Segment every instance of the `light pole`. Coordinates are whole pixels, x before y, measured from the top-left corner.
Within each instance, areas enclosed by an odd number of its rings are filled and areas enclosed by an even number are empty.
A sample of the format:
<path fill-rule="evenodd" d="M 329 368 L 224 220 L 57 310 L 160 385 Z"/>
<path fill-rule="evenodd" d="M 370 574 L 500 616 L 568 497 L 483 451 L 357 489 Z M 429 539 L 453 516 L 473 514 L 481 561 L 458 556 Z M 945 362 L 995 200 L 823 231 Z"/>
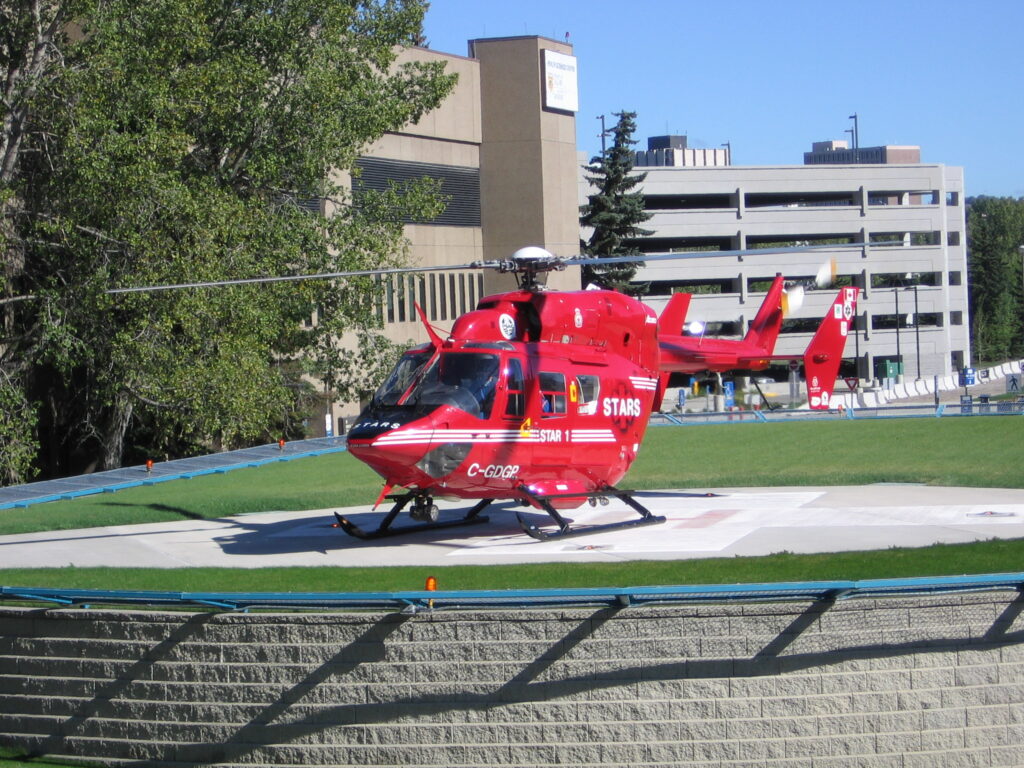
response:
<path fill-rule="evenodd" d="M 901 290 L 905 291 L 914 290 L 914 319 L 917 380 L 921 379 L 921 363 L 919 321 L 919 308 L 918 285 L 915 274 L 906 272 L 900 286 L 894 287 L 897 356 L 901 374 L 903 370 L 903 361 L 901 351 L 899 334 L 903 321 L 899 307 L 899 295 Z M 907 285 L 911 280 L 915 280 L 912 285 Z"/>
<path fill-rule="evenodd" d="M 899 307 L 899 299 L 900 287 L 894 288 L 895 310 L 896 336 L 896 353 L 899 370 L 898 377 L 903 375 L 903 363 L 900 344 L 900 333 L 901 319 Z"/>
<path fill-rule="evenodd" d="M 913 289 L 914 295 L 914 323 L 915 333 L 916 355 L 917 362 L 916 365 L 917 373 L 916 380 L 921 380 L 921 360 L 920 345 L 919 322 L 918 287 L 916 282 L 905 290 Z"/>

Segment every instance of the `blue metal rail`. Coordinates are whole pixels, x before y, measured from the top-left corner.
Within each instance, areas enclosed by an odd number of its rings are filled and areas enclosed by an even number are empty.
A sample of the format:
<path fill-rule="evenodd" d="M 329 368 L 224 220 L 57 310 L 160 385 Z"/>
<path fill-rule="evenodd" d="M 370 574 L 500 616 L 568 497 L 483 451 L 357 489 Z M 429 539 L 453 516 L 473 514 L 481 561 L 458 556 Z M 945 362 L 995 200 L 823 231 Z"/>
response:
<path fill-rule="evenodd" d="M 825 421 L 871 419 L 972 417 L 1024 415 L 1024 400 L 1018 401 L 1005 401 L 983 405 L 963 406 L 953 404 L 862 407 L 839 410 L 778 409 L 774 410 L 745 410 L 714 412 L 672 413 L 653 413 L 650 422 L 650 426 L 687 426 L 748 423 L 774 423 L 796 421 Z"/>
<path fill-rule="evenodd" d="M 150 468 L 141 465 L 91 474 L 0 488 L 0 509 L 21 508 L 40 503 L 77 498 L 100 493 L 109 493 L 134 487 L 152 485 L 173 480 L 187 479 L 309 457 L 347 451 L 347 444 L 344 437 L 293 441 L 213 454 L 205 456 L 156 463 Z"/>
<path fill-rule="evenodd" d="M 0 600 L 89 607 L 95 605 L 203 607 L 231 611 L 255 609 L 299 610 L 304 609 L 385 609 L 409 611 L 434 609 L 563 607 L 602 605 L 620 607 L 659 604 L 788 601 L 825 601 L 872 597 L 898 597 L 1013 589 L 1024 592 L 1024 573 L 891 579 L 738 584 L 550 589 L 322 593 L 123 591 L 0 586 Z"/>

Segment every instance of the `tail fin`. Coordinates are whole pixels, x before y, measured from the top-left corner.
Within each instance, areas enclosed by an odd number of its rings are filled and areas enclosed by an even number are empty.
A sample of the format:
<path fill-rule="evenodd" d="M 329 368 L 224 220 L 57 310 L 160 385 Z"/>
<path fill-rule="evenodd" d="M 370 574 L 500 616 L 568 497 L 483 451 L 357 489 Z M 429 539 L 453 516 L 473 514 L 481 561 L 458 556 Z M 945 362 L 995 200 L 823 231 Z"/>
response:
<path fill-rule="evenodd" d="M 686 293 L 675 293 L 670 298 L 669 302 L 663 310 L 658 321 L 658 336 L 679 335 L 687 314 L 692 294 Z"/>
<path fill-rule="evenodd" d="M 679 335 L 682 330 L 691 300 L 692 294 L 688 293 L 675 293 L 670 298 L 669 302 L 663 310 L 658 321 L 658 332 L 659 338 Z M 669 383 L 670 373 L 665 372 L 660 375 L 654 403 L 653 410 L 660 410 L 664 394 Z"/>
<path fill-rule="evenodd" d="M 783 304 L 784 279 L 781 274 L 776 276 L 768 292 L 748 330 L 744 340 L 764 350 L 766 357 L 770 357 L 773 351 L 781 328 L 783 317 Z"/>
<path fill-rule="evenodd" d="M 845 287 L 840 289 L 836 298 L 823 319 L 804 355 L 804 366 L 810 408 L 815 409 L 828 409 L 849 330 L 856 311 L 856 305 L 859 289 L 852 287 Z"/>

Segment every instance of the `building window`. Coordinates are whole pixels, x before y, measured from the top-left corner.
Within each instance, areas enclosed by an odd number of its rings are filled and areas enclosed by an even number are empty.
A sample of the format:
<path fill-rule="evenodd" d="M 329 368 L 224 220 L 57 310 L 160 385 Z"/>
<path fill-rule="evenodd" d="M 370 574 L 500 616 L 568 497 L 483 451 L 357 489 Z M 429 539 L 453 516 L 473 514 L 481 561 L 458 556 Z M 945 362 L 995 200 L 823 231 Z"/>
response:
<path fill-rule="evenodd" d="M 947 234 L 947 246 L 961 246 L 961 233 L 958 231 L 948 231 Z"/>
<path fill-rule="evenodd" d="M 402 223 L 426 223 L 438 225 L 481 227 L 480 200 L 480 172 L 478 168 L 414 162 L 372 157 L 361 157 L 356 164 L 360 172 L 353 182 L 353 195 L 357 204 L 361 195 L 367 192 L 386 192 L 410 182 L 425 178 L 432 179 L 439 184 L 441 196 L 445 199 L 445 209 L 439 216 L 427 223 L 404 217 Z"/>
<path fill-rule="evenodd" d="M 912 288 L 914 285 L 932 287 L 938 286 L 941 276 L 940 272 L 922 272 L 918 273 L 893 273 L 871 273 L 871 288 Z"/>
<path fill-rule="evenodd" d="M 398 275 L 397 280 L 397 287 L 396 291 L 397 301 L 397 318 L 398 322 L 406 322 L 406 312 L 405 279 L 405 275 Z"/>
<path fill-rule="evenodd" d="M 962 311 L 952 311 L 949 313 L 950 321 L 950 325 L 955 326 L 963 326 L 963 315 Z"/>
<path fill-rule="evenodd" d="M 962 283 L 962 276 L 960 271 L 950 271 L 948 274 L 948 282 L 949 286 L 960 286 Z"/>
<path fill-rule="evenodd" d="M 915 329 L 915 318 L 912 305 L 909 312 L 901 312 L 898 316 L 894 314 L 880 314 L 871 316 L 871 330 L 895 330 L 898 326 L 900 330 Z M 942 327 L 942 313 L 919 313 L 916 320 L 916 328 Z"/>

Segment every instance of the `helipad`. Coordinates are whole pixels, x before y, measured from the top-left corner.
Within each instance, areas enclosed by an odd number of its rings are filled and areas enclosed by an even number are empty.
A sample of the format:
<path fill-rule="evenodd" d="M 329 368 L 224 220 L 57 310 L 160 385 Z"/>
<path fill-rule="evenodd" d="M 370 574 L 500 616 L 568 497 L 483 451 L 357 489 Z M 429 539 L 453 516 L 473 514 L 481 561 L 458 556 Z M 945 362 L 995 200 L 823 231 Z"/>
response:
<path fill-rule="evenodd" d="M 81 566 L 166 567 L 217 566 L 221 567 L 316 566 L 446 565 L 559 561 L 616 561 L 764 555 L 782 551 L 804 553 L 908 547 L 1024 536 L 1024 489 L 951 488 L 913 485 L 875 485 L 855 487 L 745 488 L 637 492 L 637 498 L 654 513 L 668 518 L 664 524 L 547 542 L 536 541 L 522 532 L 514 516 L 517 510 L 545 526 L 550 519 L 541 512 L 507 504 L 492 504 L 485 524 L 372 541 L 357 541 L 332 526 L 334 509 L 250 514 L 236 517 L 17 535 L 0 537 L 0 568 Z M 619 501 L 604 507 L 584 507 L 566 512 L 576 528 L 627 519 L 636 514 Z M 374 528 L 384 512 L 357 507 L 340 510 L 363 528 Z M 457 516 L 455 504 L 442 504 L 442 515 Z"/>

